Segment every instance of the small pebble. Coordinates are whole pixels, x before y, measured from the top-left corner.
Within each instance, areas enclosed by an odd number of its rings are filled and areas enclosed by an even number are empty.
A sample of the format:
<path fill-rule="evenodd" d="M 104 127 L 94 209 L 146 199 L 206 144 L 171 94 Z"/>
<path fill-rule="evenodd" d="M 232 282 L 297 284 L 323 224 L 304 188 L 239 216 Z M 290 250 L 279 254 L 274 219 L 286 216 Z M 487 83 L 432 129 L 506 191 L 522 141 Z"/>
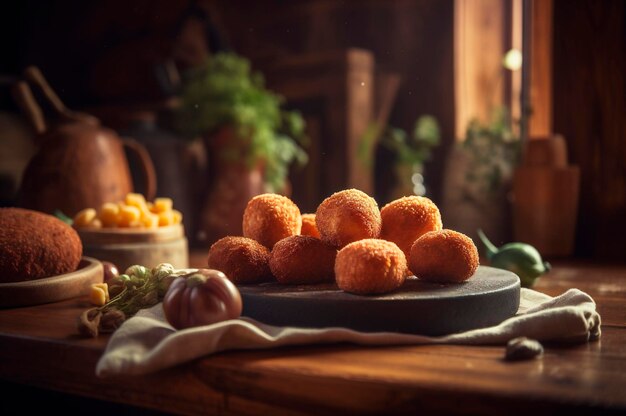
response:
<path fill-rule="evenodd" d="M 538 341 L 524 337 L 519 337 L 508 341 L 505 353 L 505 361 L 517 361 L 533 359 L 542 355 L 543 353 L 543 347 Z"/>

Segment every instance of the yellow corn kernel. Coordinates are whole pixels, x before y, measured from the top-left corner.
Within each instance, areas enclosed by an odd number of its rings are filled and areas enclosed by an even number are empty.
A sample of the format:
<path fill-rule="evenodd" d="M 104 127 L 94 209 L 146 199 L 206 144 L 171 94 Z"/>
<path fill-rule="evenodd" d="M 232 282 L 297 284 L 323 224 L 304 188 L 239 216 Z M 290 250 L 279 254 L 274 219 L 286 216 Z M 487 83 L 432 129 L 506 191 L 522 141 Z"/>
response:
<path fill-rule="evenodd" d="M 147 217 L 154 215 L 148 208 L 149 207 L 145 206 L 141 208 L 139 208 L 140 212 L 140 220 L 142 221 Z"/>
<path fill-rule="evenodd" d="M 89 295 L 89 301 L 94 305 L 98 306 L 102 306 L 106 304 L 109 300 L 108 283 L 98 283 L 96 284 L 92 284 Z"/>
<path fill-rule="evenodd" d="M 168 212 L 172 210 L 173 204 L 173 202 L 171 198 L 156 198 L 154 201 L 152 210 L 156 213 Z"/>
<path fill-rule="evenodd" d="M 94 218 L 88 225 L 89 228 L 92 228 L 99 229 L 103 227 L 102 222 L 100 219 L 96 218 Z"/>
<path fill-rule="evenodd" d="M 150 213 L 144 217 L 142 217 L 142 222 L 144 227 L 149 228 L 157 228 L 159 225 L 159 215 Z"/>
<path fill-rule="evenodd" d="M 95 209 L 91 208 L 87 208 L 78 212 L 74 217 L 74 225 L 77 227 L 83 227 L 88 226 L 90 222 L 91 222 L 95 219 L 97 214 Z"/>
<path fill-rule="evenodd" d="M 178 224 L 182 223 L 182 220 L 183 216 L 181 212 L 177 210 L 172 210 L 173 224 Z"/>
<path fill-rule="evenodd" d="M 117 225 L 120 227 L 130 227 L 130 224 L 136 221 L 140 221 L 140 212 L 138 208 L 134 206 L 122 205 L 120 208 L 117 219 Z"/>
<path fill-rule="evenodd" d="M 159 220 L 158 225 L 161 226 L 168 226 L 174 224 L 174 220 L 173 213 L 172 211 L 167 211 L 165 212 L 160 212 L 158 215 Z"/>
<path fill-rule="evenodd" d="M 140 209 L 140 210 L 148 207 L 147 206 L 145 199 L 143 195 L 138 193 L 128 193 L 125 198 L 125 204 L 130 206 L 134 206 Z"/>
<path fill-rule="evenodd" d="M 117 203 L 104 203 L 101 207 L 98 216 L 104 227 L 112 227 L 117 225 L 118 214 L 119 214 L 120 209 Z"/>

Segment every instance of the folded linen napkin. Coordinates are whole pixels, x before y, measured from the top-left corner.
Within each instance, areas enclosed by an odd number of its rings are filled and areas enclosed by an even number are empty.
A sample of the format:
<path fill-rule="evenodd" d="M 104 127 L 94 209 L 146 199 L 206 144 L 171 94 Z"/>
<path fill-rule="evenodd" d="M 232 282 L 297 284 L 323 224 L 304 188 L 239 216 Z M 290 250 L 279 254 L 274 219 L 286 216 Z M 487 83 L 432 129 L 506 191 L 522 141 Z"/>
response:
<path fill-rule="evenodd" d="M 533 290 L 522 288 L 518 313 L 513 317 L 495 326 L 437 337 L 384 332 L 366 333 L 343 328 L 328 328 L 316 329 L 270 326 L 245 317 L 205 326 L 176 331 L 164 318 L 162 304 L 143 310 L 128 320 L 114 333 L 97 365 L 96 374 L 101 377 L 116 375 L 129 375 L 146 374 L 174 366 L 221 351 L 234 350 L 265 349 L 287 345 L 326 344 L 345 342 L 363 345 L 413 345 L 436 344 L 505 345 L 510 339 L 523 336 L 543 341 L 568 342 L 586 342 L 600 337 L 600 316 L 597 312 L 594 300 L 587 294 L 577 289 L 572 289 L 554 298 Z"/>

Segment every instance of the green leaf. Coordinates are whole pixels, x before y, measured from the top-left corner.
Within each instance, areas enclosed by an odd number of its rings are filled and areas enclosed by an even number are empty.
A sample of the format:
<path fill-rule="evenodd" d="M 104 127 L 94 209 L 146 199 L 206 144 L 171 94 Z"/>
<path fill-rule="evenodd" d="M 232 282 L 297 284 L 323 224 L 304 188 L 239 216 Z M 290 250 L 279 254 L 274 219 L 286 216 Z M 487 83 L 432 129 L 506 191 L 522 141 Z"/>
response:
<path fill-rule="evenodd" d="M 495 192 L 505 186 L 510 181 L 514 166 L 519 162 L 521 146 L 519 138 L 513 132 L 512 126 L 514 122 L 511 118 L 506 107 L 499 107 L 494 109 L 490 119 L 485 124 L 476 119 L 469 122 L 466 132 L 466 137 L 461 147 L 468 158 L 468 172 L 466 172 L 466 182 L 478 185 L 476 189 L 486 192 Z"/>
<path fill-rule="evenodd" d="M 213 56 L 203 65 L 188 72 L 185 76 L 181 98 L 182 103 L 177 115 L 177 124 L 180 131 L 191 137 L 210 134 L 223 126 L 233 126 L 237 137 L 245 142 L 245 146 L 233 144 L 233 149 L 226 149 L 220 155 L 228 160 L 244 159 L 249 166 L 253 166 L 262 159 L 266 165 L 265 180 L 280 189 L 284 183 L 288 172 L 288 166 L 294 162 L 306 163 L 306 154 L 298 143 L 306 143 L 304 118 L 298 113 L 281 110 L 284 98 L 266 89 L 262 74 L 252 71 L 248 60 L 233 53 L 220 53 Z"/>
<path fill-rule="evenodd" d="M 415 125 L 413 136 L 414 140 L 418 143 L 422 143 L 429 146 L 434 146 L 439 144 L 440 140 L 440 131 L 438 123 L 436 118 L 430 115 L 424 115 L 419 117 Z"/>
<path fill-rule="evenodd" d="M 62 211 L 58 209 L 54 211 L 54 216 L 69 225 L 73 225 L 73 219 L 62 212 Z"/>

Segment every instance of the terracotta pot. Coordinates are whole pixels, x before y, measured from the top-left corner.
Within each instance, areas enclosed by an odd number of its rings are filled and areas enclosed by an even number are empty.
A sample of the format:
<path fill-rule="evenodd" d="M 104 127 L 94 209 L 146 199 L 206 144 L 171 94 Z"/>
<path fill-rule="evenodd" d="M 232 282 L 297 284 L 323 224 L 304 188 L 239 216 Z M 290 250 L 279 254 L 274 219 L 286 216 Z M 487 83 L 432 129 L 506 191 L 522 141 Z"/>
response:
<path fill-rule="evenodd" d="M 235 136 L 232 128 L 222 128 L 216 134 L 205 137 L 205 145 L 208 153 L 207 158 L 209 164 L 206 194 L 200 215 L 200 223 L 198 240 L 211 244 L 224 236 L 233 235 L 242 235 L 242 217 L 248 202 L 251 198 L 265 192 L 263 169 L 261 164 L 250 167 L 243 158 L 246 153 L 246 143 Z M 222 155 L 226 149 L 238 155 L 237 159 L 226 158 Z"/>
<path fill-rule="evenodd" d="M 516 170 L 513 183 L 513 191 L 514 197 L 513 206 L 515 239 L 533 245 L 542 255 L 550 257 L 563 257 L 572 255 L 574 250 L 575 233 L 578 210 L 580 179 L 580 171 L 578 166 L 567 165 L 567 150 L 565 140 L 558 135 L 552 138 L 535 139 L 528 141 L 523 165 Z"/>

